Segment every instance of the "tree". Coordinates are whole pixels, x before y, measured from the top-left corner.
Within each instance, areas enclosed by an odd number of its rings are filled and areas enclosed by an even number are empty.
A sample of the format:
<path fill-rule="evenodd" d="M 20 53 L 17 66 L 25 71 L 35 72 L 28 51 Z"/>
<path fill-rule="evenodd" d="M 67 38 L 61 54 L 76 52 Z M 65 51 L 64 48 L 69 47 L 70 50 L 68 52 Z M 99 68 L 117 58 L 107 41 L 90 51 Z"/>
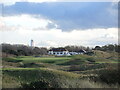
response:
<path fill-rule="evenodd" d="M 101 47 L 99 46 L 95 46 L 95 50 L 101 50 Z"/>
<path fill-rule="evenodd" d="M 110 44 L 108 46 L 108 50 L 110 51 L 114 51 L 115 49 L 114 45 Z"/>

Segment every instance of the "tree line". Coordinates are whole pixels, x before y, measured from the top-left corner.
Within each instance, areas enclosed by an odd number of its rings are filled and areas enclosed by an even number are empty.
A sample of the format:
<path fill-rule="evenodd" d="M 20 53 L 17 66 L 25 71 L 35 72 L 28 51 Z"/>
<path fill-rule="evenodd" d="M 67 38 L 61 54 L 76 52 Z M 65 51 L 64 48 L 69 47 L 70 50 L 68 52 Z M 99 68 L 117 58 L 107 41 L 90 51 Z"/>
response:
<path fill-rule="evenodd" d="M 114 44 L 107 44 L 109 45 L 99 46 L 94 46 L 96 47 L 92 50 L 96 50 L 107 51 L 112 51 L 120 53 L 120 45 Z"/>
<path fill-rule="evenodd" d="M 70 52 L 79 52 L 81 49 L 87 51 L 92 51 L 92 49 L 88 47 L 80 46 L 65 46 L 64 48 L 68 50 Z"/>
<path fill-rule="evenodd" d="M 2 52 L 6 53 L 7 54 L 12 54 L 17 56 L 21 56 L 21 55 L 25 56 L 36 55 L 43 55 L 47 54 L 47 49 L 45 48 L 34 47 L 34 48 L 29 46 L 23 45 L 17 45 L 5 44 L 1 44 L 2 48 Z"/>
<path fill-rule="evenodd" d="M 34 47 L 23 45 L 17 44 L 19 45 L 4 44 L 0 44 L 0 47 L 2 47 L 2 52 L 8 54 L 10 54 L 18 56 L 23 56 L 21 55 L 25 56 L 38 55 L 47 55 L 48 54 L 48 50 L 50 50 L 46 48 Z M 120 54 L 120 45 L 116 45 L 115 43 L 115 45 L 109 44 L 110 45 L 100 46 L 95 46 L 95 48 L 86 47 L 82 46 L 66 46 L 62 48 L 64 48 L 71 52 L 71 51 L 75 52 L 76 50 L 76 52 L 81 50 L 82 49 L 88 52 L 92 52 L 90 51 L 94 50 L 109 51 L 119 52 Z"/>

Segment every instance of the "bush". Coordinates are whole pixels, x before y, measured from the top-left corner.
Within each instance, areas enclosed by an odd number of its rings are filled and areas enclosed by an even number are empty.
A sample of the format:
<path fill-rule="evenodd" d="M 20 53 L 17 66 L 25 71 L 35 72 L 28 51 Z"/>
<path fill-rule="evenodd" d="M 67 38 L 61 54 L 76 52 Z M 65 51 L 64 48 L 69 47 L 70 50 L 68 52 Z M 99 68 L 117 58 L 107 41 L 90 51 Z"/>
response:
<path fill-rule="evenodd" d="M 89 57 L 86 59 L 90 62 L 95 62 L 95 59 L 91 57 Z"/>
<path fill-rule="evenodd" d="M 118 69 L 106 69 L 108 70 L 104 70 L 98 74 L 98 76 L 100 80 L 100 81 L 104 82 L 108 84 L 120 84 L 120 73 Z"/>

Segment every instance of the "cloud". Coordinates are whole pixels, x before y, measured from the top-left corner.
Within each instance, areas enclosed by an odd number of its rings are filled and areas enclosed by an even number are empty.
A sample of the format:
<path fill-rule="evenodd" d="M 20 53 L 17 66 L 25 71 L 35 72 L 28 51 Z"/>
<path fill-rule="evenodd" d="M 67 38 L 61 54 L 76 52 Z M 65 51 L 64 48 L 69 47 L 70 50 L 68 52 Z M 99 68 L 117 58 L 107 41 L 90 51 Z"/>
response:
<path fill-rule="evenodd" d="M 59 31 L 59 35 L 57 37 L 61 38 L 59 39 L 62 40 L 66 39 L 67 42 L 67 40 L 69 41 L 74 41 L 70 43 L 72 44 L 73 42 L 73 44 L 82 45 L 89 45 L 87 46 L 92 45 L 97 45 L 98 43 L 98 45 L 102 44 L 100 45 L 105 44 L 103 45 L 111 43 L 117 43 L 118 41 L 118 29 L 116 28 L 110 28 L 106 29 L 89 29 L 82 31 L 84 30 L 72 30 L 74 31 L 67 33 L 69 32 L 65 32 L 61 33 Z"/>
<path fill-rule="evenodd" d="M 0 3 L 4 4 L 5 6 L 12 5 L 13 5 L 17 2 L 29 2 L 36 3 L 49 2 L 119 2 L 119 0 L 83 0 L 85 1 L 81 0 L 65 0 L 67 1 L 63 0 L 1 0 Z"/>
<path fill-rule="evenodd" d="M 52 46 L 57 47 L 60 45 L 57 43 L 57 42 L 49 40 L 44 40 L 46 41 L 42 41 L 37 44 L 38 46 L 43 47 L 54 47 Z"/>
<path fill-rule="evenodd" d="M 40 16 L 32 15 L 22 14 L 24 15 L 10 16 L 0 17 L 0 34 L 2 35 L 2 39 L 1 43 L 3 42 L 10 43 L 27 44 L 25 45 L 29 44 L 29 40 L 32 38 L 35 42 L 36 47 L 37 46 L 50 47 L 54 46 L 56 47 L 60 46 L 73 45 L 83 45 L 88 46 L 103 45 L 113 43 L 118 43 L 118 29 L 116 28 L 103 28 L 85 29 L 86 30 L 78 29 L 74 29 L 69 32 L 64 31 L 64 30 L 56 28 L 59 26 L 57 24 L 50 20 L 42 17 Z"/>
<path fill-rule="evenodd" d="M 4 4 L 6 6 L 14 5 L 16 2 L 28 2 L 37 3 L 48 2 L 52 2 L 57 0 L 1 0 L 0 3 Z"/>
<path fill-rule="evenodd" d="M 16 3 L 15 5 L 9 6 L 5 6 L 4 9 L 4 17 L 0 16 L 0 35 L 2 35 L 2 41 L 0 41 L 0 43 L 4 42 L 9 43 L 26 44 L 26 45 L 30 43 L 31 38 L 35 41 L 35 45 L 37 46 L 48 47 L 53 46 L 58 47 L 56 46 L 76 45 L 92 46 L 99 45 L 103 45 L 113 43 L 118 43 L 118 30 L 116 26 L 117 24 L 116 6 L 115 4 L 107 3 L 77 3 L 61 3 L 32 3 L 25 3 L 21 2 L 23 3 Z"/>
<path fill-rule="evenodd" d="M 118 42 L 118 32 L 117 28 L 100 29 L 93 29 L 83 30 L 85 31 L 81 30 L 74 30 L 70 32 L 64 32 L 60 29 L 40 30 L 42 31 L 27 30 L 24 28 L 20 28 L 19 30 L 11 31 L 3 31 L 5 32 L 0 31 L 0 33 L 2 36 L 2 42 L 10 43 L 25 44 L 26 44 L 26 45 L 30 43 L 30 41 L 31 37 L 34 41 L 36 46 L 45 47 L 54 47 L 70 45 L 77 45 L 90 46 L 92 47 L 98 45 L 102 45 L 111 44 L 109 43 L 113 44 L 117 44 Z"/>
<path fill-rule="evenodd" d="M 0 18 L 0 31 L 6 31 L 10 30 L 8 31 L 15 30 L 19 29 L 19 26 L 11 26 L 7 25 L 4 21 L 4 19 L 1 15 Z"/>
<path fill-rule="evenodd" d="M 12 15 L 18 15 L 25 14 L 36 15 L 40 16 L 39 15 L 43 16 L 47 19 L 51 21 L 52 21 L 53 24 L 50 23 L 48 26 L 48 28 L 50 28 L 54 26 L 54 22 L 57 26 L 57 28 L 62 29 L 64 31 L 70 31 L 74 29 L 82 29 L 82 30 L 98 28 L 116 28 L 118 23 L 118 15 L 117 10 L 118 12 L 117 4 L 113 4 L 112 2 L 61 2 L 41 3 L 37 3 L 19 2 L 21 3 L 17 3 L 11 6 L 5 6 L 4 9 L 4 14 L 5 16 Z"/>
<path fill-rule="evenodd" d="M 22 28 L 20 27 L 25 28 L 29 30 L 31 29 L 34 30 L 43 30 L 51 28 L 52 29 L 53 28 L 57 28 L 57 25 L 53 23 L 53 22 L 48 19 L 46 19 L 40 16 L 36 18 L 36 16 L 35 15 L 31 15 L 24 14 L 20 15 L 11 16 L 1 17 L 3 16 L 0 17 L 1 21 L 0 22 L 0 26 L 1 30 L 15 30 L 16 28 L 16 30 L 20 28 L 18 27 Z"/>
<path fill-rule="evenodd" d="M 27 2 L 32 3 L 30 2 L 34 3 L 38 3 L 49 2 L 54 2 L 58 0 L 1 0 L 0 3 L 3 4 L 5 5 L 3 6 L 9 6 L 13 5 L 17 2 Z"/>

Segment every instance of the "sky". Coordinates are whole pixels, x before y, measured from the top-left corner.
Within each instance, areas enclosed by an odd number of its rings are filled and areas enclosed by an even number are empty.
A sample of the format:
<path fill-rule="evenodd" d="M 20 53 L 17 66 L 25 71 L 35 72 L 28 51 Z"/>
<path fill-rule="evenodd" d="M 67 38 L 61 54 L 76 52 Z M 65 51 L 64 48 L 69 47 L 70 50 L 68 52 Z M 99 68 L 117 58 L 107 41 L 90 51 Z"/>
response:
<path fill-rule="evenodd" d="M 57 47 L 70 45 L 87 46 L 93 47 L 97 45 L 116 44 L 118 43 L 118 4 L 119 3 L 110 1 L 108 2 L 56 2 L 56 0 L 52 0 L 51 2 L 46 2 L 49 1 L 44 2 L 37 0 L 26 0 L 21 0 L 23 1 L 17 0 L 12 0 L 9 2 L 4 2 L 7 0 L 4 0 L 0 5 L 0 36 L 1 38 L 0 43 L 21 44 L 30 45 L 30 40 L 33 39 L 34 41 L 34 45 L 40 47 Z"/>

